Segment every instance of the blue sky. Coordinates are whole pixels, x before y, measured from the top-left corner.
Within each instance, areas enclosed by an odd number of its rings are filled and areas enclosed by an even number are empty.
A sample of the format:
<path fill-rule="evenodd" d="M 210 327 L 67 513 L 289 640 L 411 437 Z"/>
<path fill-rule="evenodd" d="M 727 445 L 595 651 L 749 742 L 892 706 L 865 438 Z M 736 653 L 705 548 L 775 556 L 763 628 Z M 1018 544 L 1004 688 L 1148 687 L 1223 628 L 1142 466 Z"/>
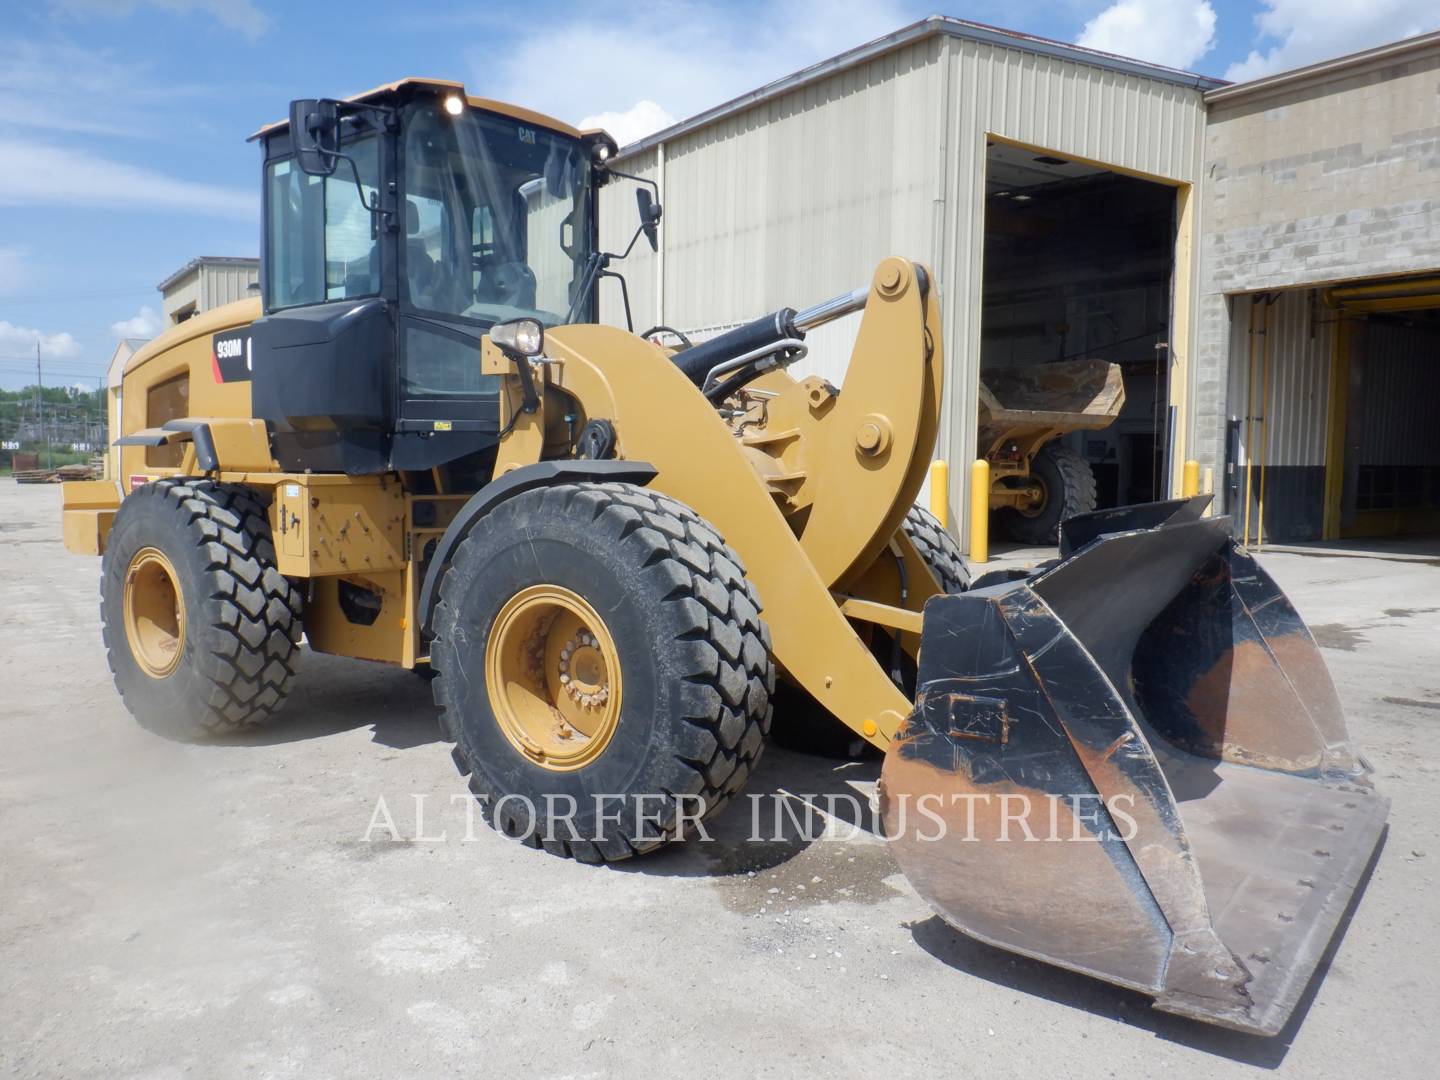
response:
<path fill-rule="evenodd" d="M 648 4 L 538 0 L 527 3 L 414 4 L 401 15 L 393 4 L 355 0 L 335 5 L 274 0 L 35 0 L 8 8 L 0 41 L 0 387 L 33 382 L 34 341 L 46 352 L 47 382 L 90 382 L 103 372 L 119 333 L 148 334 L 159 301 L 154 285 L 196 255 L 255 255 L 258 248 L 258 151 L 244 140 L 257 126 L 283 115 L 292 96 L 341 96 L 409 74 L 461 78 L 471 92 L 524 104 L 574 122 L 602 120 L 623 142 L 927 15 L 941 13 L 1079 43 L 1222 77 L 1252 77 L 1440 27 L 1435 0 L 981 0 L 971 3 L 914 3 L 909 0 L 798 0 L 776 3 L 653 0 Z"/>

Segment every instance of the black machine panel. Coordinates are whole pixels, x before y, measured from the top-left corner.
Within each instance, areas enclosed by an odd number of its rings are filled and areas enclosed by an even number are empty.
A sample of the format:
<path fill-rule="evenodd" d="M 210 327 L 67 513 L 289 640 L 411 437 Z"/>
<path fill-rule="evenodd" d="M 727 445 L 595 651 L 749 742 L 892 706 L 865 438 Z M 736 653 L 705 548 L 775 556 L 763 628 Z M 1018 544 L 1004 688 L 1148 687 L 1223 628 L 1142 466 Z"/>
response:
<path fill-rule="evenodd" d="M 263 317 L 251 325 L 250 359 L 254 415 L 269 422 L 276 459 L 284 469 L 369 473 L 388 469 L 388 436 L 393 427 L 392 381 L 395 336 L 394 313 L 384 299 L 373 297 L 284 310 Z"/>

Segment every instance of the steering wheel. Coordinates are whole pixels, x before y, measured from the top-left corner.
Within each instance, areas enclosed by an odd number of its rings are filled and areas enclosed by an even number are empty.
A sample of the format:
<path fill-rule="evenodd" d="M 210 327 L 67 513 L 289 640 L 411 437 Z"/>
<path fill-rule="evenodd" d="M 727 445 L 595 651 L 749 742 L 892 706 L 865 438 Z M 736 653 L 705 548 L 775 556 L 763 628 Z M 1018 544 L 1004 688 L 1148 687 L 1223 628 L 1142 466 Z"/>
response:
<path fill-rule="evenodd" d="M 511 306 L 525 308 L 535 308 L 536 278 L 532 269 L 524 262 L 512 261 L 499 264 L 485 274 L 485 283 L 493 291 L 498 302 Z"/>

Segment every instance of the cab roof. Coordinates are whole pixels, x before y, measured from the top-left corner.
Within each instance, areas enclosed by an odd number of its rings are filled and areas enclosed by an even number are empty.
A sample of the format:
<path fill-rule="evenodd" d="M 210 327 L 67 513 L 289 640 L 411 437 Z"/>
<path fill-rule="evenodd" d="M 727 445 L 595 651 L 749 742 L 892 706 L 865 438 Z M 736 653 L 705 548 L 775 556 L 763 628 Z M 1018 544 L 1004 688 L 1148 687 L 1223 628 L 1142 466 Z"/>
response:
<path fill-rule="evenodd" d="M 464 97 L 470 107 L 510 116 L 518 120 L 577 138 L 587 135 L 602 134 L 613 143 L 608 134 L 598 129 L 580 130 L 558 119 L 513 104 L 467 95 L 463 83 L 451 80 L 417 77 L 407 77 L 396 81 L 378 86 L 343 99 L 348 102 L 363 102 L 409 88 L 418 88 L 457 92 Z M 271 135 L 288 128 L 288 118 L 264 126 L 248 137 L 252 140 Z"/>

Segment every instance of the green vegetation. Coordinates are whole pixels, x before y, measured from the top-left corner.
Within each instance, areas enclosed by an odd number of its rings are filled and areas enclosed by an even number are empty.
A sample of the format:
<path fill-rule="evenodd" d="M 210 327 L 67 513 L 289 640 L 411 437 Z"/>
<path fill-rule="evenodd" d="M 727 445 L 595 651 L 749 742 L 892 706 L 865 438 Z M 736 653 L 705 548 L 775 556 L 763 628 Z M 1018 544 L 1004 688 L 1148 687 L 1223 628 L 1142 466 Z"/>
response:
<path fill-rule="evenodd" d="M 37 387 L 33 385 L 20 390 L 0 390 L 0 470 L 11 472 L 14 454 L 36 454 L 41 467 L 50 468 L 86 462 L 96 453 L 103 452 L 106 439 L 106 405 L 104 389 L 86 390 L 71 386 L 46 386 L 42 395 L 37 395 Z M 76 450 L 77 445 L 93 448 Z"/>

